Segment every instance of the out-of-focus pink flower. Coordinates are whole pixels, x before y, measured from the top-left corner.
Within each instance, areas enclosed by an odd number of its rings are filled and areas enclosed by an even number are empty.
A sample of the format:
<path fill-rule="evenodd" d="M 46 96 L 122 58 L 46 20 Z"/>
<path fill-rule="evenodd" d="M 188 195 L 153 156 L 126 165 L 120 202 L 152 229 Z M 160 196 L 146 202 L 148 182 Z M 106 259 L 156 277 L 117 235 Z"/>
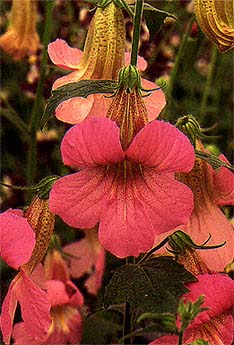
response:
<path fill-rule="evenodd" d="M 103 247 L 118 257 L 136 256 L 152 247 L 155 235 L 172 229 L 179 224 L 186 222 L 191 213 L 193 206 L 191 190 L 181 183 L 174 179 L 174 172 L 191 171 L 194 161 L 194 153 L 193 148 L 189 141 L 181 132 L 171 125 L 162 121 L 154 121 L 147 124 L 135 135 L 128 148 L 122 149 L 120 139 L 120 130 L 114 121 L 103 119 L 91 118 L 73 127 L 66 133 L 61 146 L 62 157 L 65 165 L 82 168 L 80 172 L 66 176 L 56 181 L 52 188 L 50 195 L 50 208 L 53 213 L 58 214 L 68 225 L 80 228 L 93 228 L 99 221 L 99 240 Z"/>
<path fill-rule="evenodd" d="M 79 49 L 69 47 L 66 42 L 58 38 L 56 41 L 49 44 L 48 51 L 50 57 L 54 64 L 65 69 L 73 70 L 73 72 L 56 80 L 53 86 L 53 89 L 72 82 L 77 82 L 82 79 L 117 79 L 118 72 L 124 63 L 120 58 L 120 63 L 116 69 L 109 68 L 108 71 L 104 70 L 100 70 L 100 64 L 98 61 L 92 74 L 90 74 L 90 68 L 87 66 L 91 60 L 83 61 L 87 57 L 85 50 L 83 54 Z M 102 95 L 89 95 L 87 98 L 75 97 L 60 103 L 56 110 L 55 115 L 60 120 L 72 124 L 79 123 L 88 117 L 105 117 L 112 99 L 107 98 Z M 165 96 L 162 90 L 158 90 L 147 97 L 145 99 L 146 106 L 148 111 L 148 118 L 150 122 L 157 117 L 166 104 Z M 144 89 L 155 89 L 158 85 L 145 79 L 142 79 L 142 85 Z M 139 57 L 138 69 L 145 70 L 147 63 L 143 58 Z M 130 54 L 125 52 L 125 63 L 130 64 Z"/>
<path fill-rule="evenodd" d="M 233 340 L 234 325 L 233 322 L 232 310 L 234 305 L 234 281 L 225 275 L 217 274 L 205 274 L 197 276 L 198 280 L 197 282 L 186 284 L 186 287 L 191 291 L 184 295 L 185 302 L 190 301 L 195 302 L 201 294 L 206 297 L 202 307 L 206 307 L 210 309 L 201 312 L 184 332 L 183 344 L 185 345 L 190 344 L 201 338 L 206 341 L 211 345 L 231 345 Z M 168 335 L 168 336 L 161 337 L 150 343 L 150 345 L 178 345 L 178 337 L 173 335 L 173 336 Z"/>
<path fill-rule="evenodd" d="M 88 277 L 85 283 L 85 285 L 89 293 L 96 295 L 98 291 L 101 286 L 105 265 L 105 252 L 98 240 L 97 226 L 96 228 L 90 229 L 85 231 L 85 237 L 79 241 L 72 243 L 68 244 L 63 248 L 64 252 L 70 254 L 71 256 L 69 260 L 68 268 L 70 275 L 74 278 L 80 278 L 83 274 L 88 274 Z"/>
<path fill-rule="evenodd" d="M 28 332 L 26 330 L 25 323 L 22 322 L 15 325 L 13 333 L 13 337 L 16 345 L 24 343 L 33 345 L 36 344 L 79 344 L 82 335 L 83 321 L 79 309 L 83 306 L 84 302 L 82 295 L 75 285 L 71 282 L 66 264 L 57 250 L 48 253 L 45 260 L 45 269 L 47 293 L 51 304 L 51 309 L 50 313 L 52 321 L 51 325 L 46 335 L 38 341 L 29 336 Z"/>
<path fill-rule="evenodd" d="M 50 304 L 46 292 L 46 286 L 43 284 L 44 276 L 39 264 L 47 249 L 53 229 L 54 223 L 54 217 L 48 209 L 48 200 L 43 200 L 36 196 L 24 215 L 18 211 L 13 211 L 2 213 L 3 224 L 2 231 L 4 240 L 2 254 L 7 257 L 7 263 L 13 263 L 15 269 L 20 265 L 20 271 L 12 281 L 9 288 L 2 305 L 1 322 L 1 328 L 4 342 L 9 345 L 12 332 L 15 312 L 18 303 L 20 304 L 22 317 L 28 334 L 34 339 L 39 339 L 46 334 L 51 322 L 50 315 Z M 14 236 L 9 246 L 9 241 L 11 238 L 11 234 L 16 234 L 16 244 L 20 249 L 13 247 L 14 241 Z M 29 248 L 21 248 L 20 239 L 23 245 L 28 244 Z M 24 260 L 14 257 L 18 252 Z M 21 239 L 19 236 L 19 231 L 21 231 Z M 26 252 L 22 255 L 22 249 Z"/>
<path fill-rule="evenodd" d="M 37 2 L 33 0 L 14 0 L 12 5 L 11 16 L 10 24 L 6 32 L 0 38 L 0 47 L 9 54 L 16 60 L 20 60 L 24 57 L 34 53 L 39 49 L 40 45 L 39 37 L 36 30 L 37 6 Z"/>

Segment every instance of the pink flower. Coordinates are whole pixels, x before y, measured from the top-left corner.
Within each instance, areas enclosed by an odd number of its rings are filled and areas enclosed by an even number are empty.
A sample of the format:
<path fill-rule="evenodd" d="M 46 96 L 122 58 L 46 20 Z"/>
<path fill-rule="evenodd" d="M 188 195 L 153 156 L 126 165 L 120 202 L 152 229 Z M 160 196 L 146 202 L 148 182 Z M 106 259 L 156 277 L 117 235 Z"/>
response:
<path fill-rule="evenodd" d="M 83 61 L 87 58 L 87 54 L 76 48 L 69 47 L 66 42 L 58 38 L 56 41 L 49 44 L 48 49 L 49 56 L 54 64 L 64 69 L 73 71 L 73 72 L 56 80 L 53 86 L 53 89 L 72 82 L 77 82 L 82 79 L 117 79 L 118 72 L 123 65 L 123 61 L 119 60 L 121 62 L 116 69 L 111 69 L 111 62 L 105 63 L 110 65 L 110 67 L 103 71 L 99 71 L 100 62 L 97 62 L 96 67 L 96 71 L 91 74 L 88 65 L 91 64 L 92 60 Z M 107 98 L 102 95 L 90 95 L 86 98 L 75 97 L 60 103 L 56 109 L 55 116 L 60 120 L 72 124 L 78 123 L 89 117 L 102 117 L 106 114 L 111 102 L 111 98 Z M 165 96 L 162 90 L 158 90 L 145 98 L 145 101 L 148 112 L 148 118 L 151 121 L 157 117 L 166 104 Z M 154 89 L 158 86 L 154 83 L 142 78 L 142 84 L 145 89 Z M 143 58 L 139 58 L 139 69 L 146 69 L 146 63 Z M 126 52 L 125 56 L 126 64 L 130 63 L 130 54 Z"/>
<path fill-rule="evenodd" d="M 80 228 L 91 228 L 99 222 L 99 240 L 103 247 L 118 257 L 136 256 L 152 247 L 155 235 L 173 229 L 176 225 L 186 222 L 193 208 L 192 193 L 186 186 L 174 179 L 174 172 L 191 170 L 194 162 L 194 154 L 192 146 L 189 141 L 181 132 L 171 125 L 162 121 L 154 121 L 144 126 L 132 140 L 129 147 L 124 151 L 121 146 L 120 139 L 120 131 L 115 122 L 105 118 L 99 119 L 93 118 L 73 127 L 66 133 L 61 146 L 62 157 L 65 165 L 82 168 L 79 172 L 62 178 L 55 182 L 50 193 L 50 208 L 53 213 L 58 214 L 68 225 Z"/>
<path fill-rule="evenodd" d="M 82 295 L 75 285 L 70 280 L 66 263 L 62 258 L 60 253 L 56 250 L 47 254 L 45 261 L 45 272 L 47 281 L 46 282 L 48 296 L 52 307 L 50 312 L 52 321 L 51 325 L 46 335 L 42 338 L 38 340 L 34 340 L 26 331 L 25 322 L 18 323 L 14 327 L 13 336 L 16 345 L 23 343 L 33 345 L 38 344 L 42 345 L 43 344 L 77 344 L 80 342 L 82 334 L 83 322 L 79 309 L 85 303 Z"/>
<path fill-rule="evenodd" d="M 105 252 L 98 240 L 97 227 L 85 231 L 85 237 L 78 241 L 67 245 L 63 248 L 64 252 L 70 254 L 71 256 L 68 267 L 70 275 L 74 278 L 80 278 L 83 274 L 88 274 L 88 277 L 85 283 L 85 285 L 89 293 L 96 295 L 98 291 L 101 286 L 105 265 Z"/>
<path fill-rule="evenodd" d="M 34 258 L 38 258 L 38 254 L 41 250 L 38 250 L 38 233 L 35 240 L 35 233 L 29 224 L 27 219 L 22 217 L 23 213 L 17 210 L 4 212 L 1 216 L 1 255 L 6 262 L 16 269 L 20 267 L 20 271 L 12 281 L 9 288 L 2 305 L 1 322 L 1 330 L 3 335 L 3 339 L 6 344 L 10 342 L 15 312 L 18 303 L 20 304 L 22 317 L 28 333 L 33 339 L 37 339 L 45 335 L 49 327 L 51 322 L 49 314 L 50 306 L 45 290 L 46 288 L 43 282 L 43 273 L 40 266 L 38 266 L 39 262 Z M 44 232 L 45 235 L 45 227 Z"/>
<path fill-rule="evenodd" d="M 187 301 L 195 302 L 200 295 L 205 295 L 205 300 L 202 307 L 208 307 L 209 309 L 200 313 L 185 331 L 183 341 L 184 345 L 190 344 L 198 339 L 202 339 L 206 341 L 211 345 L 231 345 L 233 340 L 234 325 L 233 322 L 232 311 L 234 304 L 234 282 L 227 276 L 219 274 L 205 274 L 197 276 L 199 282 L 190 283 L 185 286 L 191 291 L 182 297 Z M 178 345 L 178 337 L 174 335 L 172 336 L 168 335 L 168 336 L 161 337 L 150 343 L 150 345 Z"/>

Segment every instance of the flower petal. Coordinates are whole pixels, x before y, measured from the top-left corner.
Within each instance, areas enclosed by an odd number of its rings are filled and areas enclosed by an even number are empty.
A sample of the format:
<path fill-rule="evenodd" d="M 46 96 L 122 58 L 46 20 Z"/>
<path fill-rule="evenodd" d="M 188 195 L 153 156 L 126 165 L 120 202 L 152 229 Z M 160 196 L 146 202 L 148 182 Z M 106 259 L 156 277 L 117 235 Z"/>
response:
<path fill-rule="evenodd" d="M 0 230 L 1 232 L 0 251 L 0 255 L 5 262 L 14 269 L 18 269 L 22 265 L 28 261 L 31 257 L 32 251 L 35 245 L 35 234 L 31 227 L 27 221 L 27 219 L 19 216 L 10 212 L 5 212 L 0 215 L 1 222 L 1 226 Z"/>
<path fill-rule="evenodd" d="M 219 170 L 214 172 L 213 179 L 215 189 L 218 194 L 216 200 L 219 205 L 232 205 L 234 202 L 234 174 L 228 169 L 222 166 Z M 225 156 L 220 154 L 219 158 L 224 161 L 224 162 L 229 163 Z"/>
<path fill-rule="evenodd" d="M 35 338 L 41 339 L 46 335 L 51 323 L 50 314 L 50 304 L 46 292 L 40 288 L 27 276 L 23 270 L 21 270 L 22 279 L 19 282 L 15 291 L 16 297 L 20 304 L 21 309 L 22 317 L 24 321 L 25 329 L 27 329 L 28 334 L 33 336 Z"/>
<path fill-rule="evenodd" d="M 136 136 L 133 140 L 126 153 L 128 159 L 136 163 L 155 167 L 157 172 L 187 172 L 191 170 L 194 164 L 194 150 L 187 137 L 180 132 L 180 131 L 170 124 L 162 121 L 154 121 L 147 124 Z"/>
<path fill-rule="evenodd" d="M 166 100 L 164 92 L 160 89 L 154 91 L 146 97 L 144 99 L 148 114 L 148 118 L 149 122 L 157 118 L 166 104 Z M 142 84 L 143 88 L 147 90 L 151 90 L 156 88 L 159 86 L 158 85 L 152 82 L 142 78 Z"/>
<path fill-rule="evenodd" d="M 137 64 L 137 68 L 142 71 L 146 70 L 147 64 L 146 60 L 142 57 L 138 55 Z M 129 52 L 125 52 L 124 57 L 125 55 L 125 65 L 129 65 L 131 60 L 131 53 Z"/>
<path fill-rule="evenodd" d="M 100 168 L 85 169 L 81 172 L 63 177 L 55 182 L 50 193 L 50 211 L 60 216 L 68 225 L 79 228 L 91 228 L 97 224 L 100 218 L 100 214 L 102 211 L 106 196 L 110 189 L 112 183 L 113 177 L 109 176 L 105 176 L 106 170 L 100 167 Z"/>
<path fill-rule="evenodd" d="M 216 249 L 208 250 L 203 250 L 199 251 L 199 254 L 205 262 L 210 269 L 216 271 L 223 271 L 226 265 L 233 260 L 234 253 L 233 251 L 234 235 L 234 231 L 231 224 L 227 219 L 220 209 L 215 204 L 207 203 L 203 205 L 200 205 L 199 209 L 195 208 L 187 225 L 183 230 L 189 234 L 192 238 L 195 243 L 200 244 L 206 241 L 210 233 L 211 239 L 207 245 L 215 245 L 220 244 L 226 241 L 226 244 L 222 247 Z"/>
<path fill-rule="evenodd" d="M 53 42 L 48 45 L 48 53 L 53 63 L 58 66 L 65 69 L 72 69 L 76 70 L 77 68 L 83 53 L 80 49 L 74 48 L 69 47 L 69 46 L 65 41 L 61 39 L 57 39 L 57 40 Z"/>
<path fill-rule="evenodd" d="M 157 168 L 144 168 L 142 171 L 142 177 L 137 179 L 135 183 L 138 197 L 142 202 L 151 221 L 154 228 L 155 235 L 166 232 L 175 228 L 175 227 L 188 221 L 193 209 L 193 195 L 190 189 L 183 184 L 175 180 L 172 174 L 157 174 Z"/>
<path fill-rule="evenodd" d="M 100 118 L 92 118 L 80 124 L 72 127 L 65 135 L 61 145 L 61 150 L 64 164 L 77 167 L 93 167 L 99 165 L 106 165 L 123 161 L 125 154 L 122 149 L 119 137 L 119 129 L 115 122 L 108 119 Z"/>
<path fill-rule="evenodd" d="M 205 300 L 202 307 L 208 307 L 209 309 L 204 311 L 198 315 L 191 325 L 194 327 L 206 322 L 207 322 L 212 318 L 221 314 L 227 311 L 233 307 L 234 303 L 234 281 L 226 275 L 218 274 L 204 274 L 197 276 L 198 281 L 191 283 L 187 283 L 186 286 L 190 291 L 184 295 L 185 301 L 190 301 L 195 302 L 200 295 L 205 295 Z"/>
<path fill-rule="evenodd" d="M 52 87 L 52 90 L 56 89 L 67 84 L 77 82 L 81 79 L 83 75 L 83 71 L 75 71 L 63 76 L 56 79 Z"/>
<path fill-rule="evenodd" d="M 82 122 L 88 115 L 93 105 L 94 99 L 93 95 L 91 95 L 86 98 L 75 97 L 62 102 L 59 104 L 55 111 L 55 116 L 61 121 L 71 124 L 76 124 Z"/>
<path fill-rule="evenodd" d="M 108 201 L 105 207 L 105 211 L 101 215 L 99 230 L 99 239 L 104 248 L 109 251 L 114 255 L 120 258 L 123 258 L 129 256 L 138 256 L 140 253 L 145 252 L 152 247 L 154 239 L 153 227 L 145 210 L 144 205 L 140 198 L 136 197 L 134 194 L 134 185 L 130 180 L 125 183 L 119 182 L 116 187 L 116 193 L 114 197 Z"/>

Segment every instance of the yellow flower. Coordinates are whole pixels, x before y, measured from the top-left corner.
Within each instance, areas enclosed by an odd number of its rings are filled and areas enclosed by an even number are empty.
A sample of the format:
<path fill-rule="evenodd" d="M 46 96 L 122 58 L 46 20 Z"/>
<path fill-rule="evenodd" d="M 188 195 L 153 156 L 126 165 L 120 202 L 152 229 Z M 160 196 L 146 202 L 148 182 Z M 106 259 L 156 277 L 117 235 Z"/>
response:
<path fill-rule="evenodd" d="M 38 35 L 36 29 L 37 5 L 37 1 L 33 0 L 13 0 L 13 3 L 10 16 L 10 22 L 9 26 L 7 30 L 0 38 L 0 47 L 9 54 L 16 60 L 19 60 L 26 56 L 27 56 L 36 52 L 40 46 L 39 36 Z"/>
<path fill-rule="evenodd" d="M 225 52 L 233 48 L 234 44 L 234 8 L 232 0 L 195 0 L 195 12 L 197 20 L 202 30 L 209 40 L 214 43 L 218 45 L 218 47 L 221 52 Z"/>

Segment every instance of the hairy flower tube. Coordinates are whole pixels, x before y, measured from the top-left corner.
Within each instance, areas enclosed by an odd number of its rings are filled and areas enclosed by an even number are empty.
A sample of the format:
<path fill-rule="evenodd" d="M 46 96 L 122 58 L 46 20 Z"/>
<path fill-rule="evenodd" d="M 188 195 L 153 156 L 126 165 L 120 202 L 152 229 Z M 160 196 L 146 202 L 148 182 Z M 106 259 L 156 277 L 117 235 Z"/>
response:
<path fill-rule="evenodd" d="M 50 303 L 46 291 L 46 287 L 44 283 L 44 275 L 40 263 L 47 250 L 54 226 L 54 217 L 49 210 L 48 205 L 48 200 L 35 197 L 31 204 L 25 212 L 23 220 L 28 222 L 32 231 L 34 231 L 36 240 L 35 245 L 29 259 L 20 265 L 20 271 L 12 281 L 9 288 L 2 305 L 1 322 L 1 327 L 4 343 L 9 344 L 12 331 L 15 312 L 18 303 L 20 304 L 22 317 L 27 331 L 30 336 L 35 339 L 39 339 L 44 336 L 47 332 L 51 322 L 50 315 Z M 12 233 L 12 228 L 15 227 L 15 222 L 9 220 L 4 229 L 7 233 Z M 9 218 L 9 215 L 6 211 L 3 215 Z M 26 240 L 22 237 L 22 244 Z M 22 236 L 25 235 L 22 231 Z"/>
<path fill-rule="evenodd" d="M 68 225 L 79 228 L 91 228 L 99 222 L 99 240 L 103 247 L 118 257 L 136 256 L 152 247 L 155 235 L 173 229 L 176 225 L 186 222 L 191 213 L 193 206 L 191 190 L 181 183 L 174 179 L 174 173 L 180 171 L 190 171 L 194 162 L 194 154 L 192 146 L 184 135 L 170 124 L 162 121 L 154 121 L 145 125 L 136 135 L 126 149 L 122 148 L 120 130 L 115 122 L 105 118 L 91 118 L 71 128 L 66 134 L 61 145 L 61 150 L 64 164 L 73 167 L 80 168 L 80 172 L 63 177 L 55 182 L 50 193 L 50 208 L 52 212 L 60 216 Z"/>
<path fill-rule="evenodd" d="M 104 8 L 97 8 L 90 25 L 83 53 L 79 49 L 69 47 L 64 40 L 58 39 L 48 45 L 48 53 L 53 63 L 58 66 L 66 70 L 71 70 L 72 73 L 57 79 L 53 85 L 53 90 L 68 83 L 77 82 L 83 79 L 104 79 L 117 80 L 118 74 L 124 63 L 129 63 L 130 59 L 129 52 L 124 55 L 125 41 L 125 28 L 123 15 L 121 10 L 112 2 Z M 111 98 L 107 98 L 102 95 L 89 95 L 87 98 L 75 97 L 60 103 L 55 112 L 55 116 L 60 120 L 67 123 L 74 124 L 79 123 L 87 117 L 104 117 L 111 102 Z M 146 103 L 149 114 L 149 120 L 155 119 L 166 104 L 165 95 L 161 89 L 157 93 L 153 93 L 146 98 Z M 158 85 L 147 80 L 143 80 L 142 82 L 144 89 L 155 89 Z M 145 69 L 146 63 L 143 58 L 139 58 L 139 69 Z"/>
<path fill-rule="evenodd" d="M 0 47 L 9 54 L 16 60 L 19 60 L 26 56 L 34 54 L 39 49 L 40 45 L 39 37 L 36 30 L 37 12 L 37 1 L 31 0 L 13 0 L 10 22 L 9 26 L 7 30 L 0 38 Z"/>
<path fill-rule="evenodd" d="M 186 301 L 195 302 L 200 295 L 205 295 L 205 300 L 202 307 L 209 308 L 199 314 L 184 332 L 183 344 L 187 345 L 200 339 L 207 341 L 211 345 L 231 345 L 233 340 L 234 326 L 232 312 L 234 304 L 234 281 L 227 276 L 220 274 L 202 274 L 197 276 L 198 282 L 188 283 L 184 285 L 191 291 L 181 297 Z M 152 345 L 178 345 L 178 337 L 174 335 L 162 336 L 149 344 Z M 180 320 L 178 320 L 178 325 L 180 324 Z"/>
<path fill-rule="evenodd" d="M 84 303 L 83 295 L 71 281 L 69 276 L 67 264 L 63 259 L 60 252 L 56 250 L 51 250 L 46 256 L 44 266 L 45 270 L 46 284 L 48 297 L 51 304 L 51 308 L 50 313 L 52 321 L 47 333 L 44 337 L 37 341 L 30 336 L 25 328 L 25 323 L 21 322 L 16 324 L 13 331 L 14 344 L 29 344 L 33 345 L 40 344 L 79 344 L 81 339 L 82 334 L 83 322 L 80 310 Z"/>
<path fill-rule="evenodd" d="M 197 20 L 202 30 L 207 37 L 212 43 L 216 44 L 221 52 L 225 52 L 234 47 L 234 23 L 233 2 L 229 0 L 195 0 L 195 12 Z"/>

